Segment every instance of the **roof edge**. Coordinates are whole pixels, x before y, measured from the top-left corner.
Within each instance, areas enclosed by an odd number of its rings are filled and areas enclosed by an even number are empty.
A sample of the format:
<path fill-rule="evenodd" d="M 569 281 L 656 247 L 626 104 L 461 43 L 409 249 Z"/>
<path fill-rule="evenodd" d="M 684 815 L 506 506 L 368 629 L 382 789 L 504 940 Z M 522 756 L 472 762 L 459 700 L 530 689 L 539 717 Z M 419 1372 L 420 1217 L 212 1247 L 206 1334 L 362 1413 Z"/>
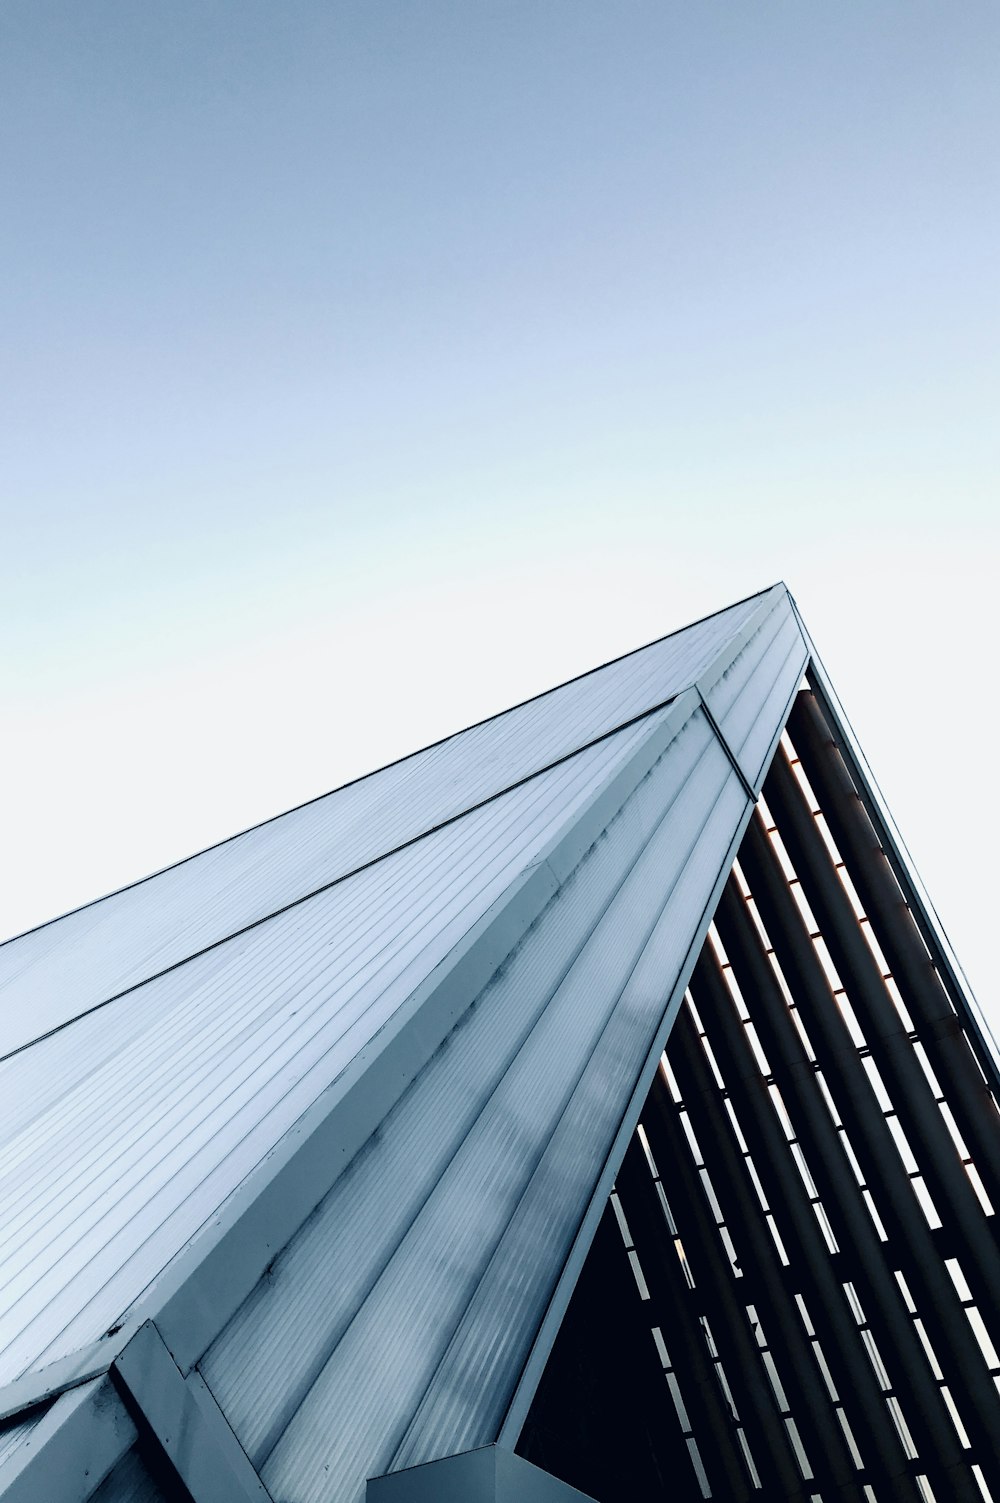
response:
<path fill-rule="evenodd" d="M 368 779 L 437 747 L 466 732 L 487 724 L 615 664 L 749 602 L 761 598 L 780 588 L 786 588 L 782 580 L 709 613 L 550 687 L 458 729 L 369 771 L 244 828 L 146 874 L 8 937 L 0 942 L 0 949 L 131 889 L 138 887 L 203 855 L 235 841 L 252 832 Z"/>

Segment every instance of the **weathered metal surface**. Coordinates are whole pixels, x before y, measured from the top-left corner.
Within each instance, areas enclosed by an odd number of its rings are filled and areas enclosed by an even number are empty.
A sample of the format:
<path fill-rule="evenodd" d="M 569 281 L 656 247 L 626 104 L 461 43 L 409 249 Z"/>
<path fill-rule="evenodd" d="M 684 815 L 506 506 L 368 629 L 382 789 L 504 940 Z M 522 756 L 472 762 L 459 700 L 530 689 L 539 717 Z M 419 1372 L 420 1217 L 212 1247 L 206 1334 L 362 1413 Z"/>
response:
<path fill-rule="evenodd" d="M 90 1381 L 57 1399 L 40 1418 L 30 1432 L 0 1466 L 0 1500 L 4 1503 L 73 1503 L 89 1497 L 135 1442 L 137 1430 L 107 1377 Z"/>

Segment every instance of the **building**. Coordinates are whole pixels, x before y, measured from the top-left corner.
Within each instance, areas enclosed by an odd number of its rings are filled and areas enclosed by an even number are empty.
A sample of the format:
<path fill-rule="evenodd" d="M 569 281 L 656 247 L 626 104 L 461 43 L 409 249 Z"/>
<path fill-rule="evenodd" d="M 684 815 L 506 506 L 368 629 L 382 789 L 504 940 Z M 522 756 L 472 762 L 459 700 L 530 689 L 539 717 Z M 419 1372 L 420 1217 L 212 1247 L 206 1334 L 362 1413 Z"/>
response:
<path fill-rule="evenodd" d="M 2 946 L 0 1496 L 4 1503 L 391 1503 L 645 1499 L 1000 1500 L 997 1068 L 993 1051 L 786 588 L 782 584 Z"/>

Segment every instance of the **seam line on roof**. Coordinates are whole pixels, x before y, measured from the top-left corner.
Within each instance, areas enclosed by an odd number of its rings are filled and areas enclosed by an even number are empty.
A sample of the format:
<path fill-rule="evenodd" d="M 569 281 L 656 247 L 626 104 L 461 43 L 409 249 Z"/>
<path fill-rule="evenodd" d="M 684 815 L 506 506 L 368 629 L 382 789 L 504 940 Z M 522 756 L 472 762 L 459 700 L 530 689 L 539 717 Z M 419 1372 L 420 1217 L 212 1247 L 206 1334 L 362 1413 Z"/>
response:
<path fill-rule="evenodd" d="M 655 646 L 754 600 L 761 599 L 783 584 L 781 580 L 775 583 L 694 620 L 663 635 L 580 673 L 547 689 L 450 733 L 346 782 L 247 827 L 141 877 L 0 941 L 0 949 L 20 939 L 150 881 L 211 851 L 233 842 L 252 832 L 390 769 L 509 714 Z"/>
<path fill-rule="evenodd" d="M 736 756 L 722 732 L 699 685 L 695 683 L 694 687 L 698 695 L 701 706 L 709 725 L 751 802 L 755 804 L 758 795 L 743 770 Z"/>
<path fill-rule="evenodd" d="M 17 1377 L 0 1386 L 0 1426 L 41 1406 L 53 1401 L 64 1393 L 104 1375 L 109 1369 L 127 1342 L 135 1333 L 136 1326 L 124 1323 L 112 1338 L 104 1337 L 76 1349 L 64 1357 L 39 1367 L 29 1367 Z"/>
<path fill-rule="evenodd" d="M 379 853 L 361 864 L 229 933 L 85 1009 L 43 1033 L 0 1056 L 0 1065 L 130 994 L 324 893 L 481 809 L 590 749 L 661 711 L 678 700 L 687 690 L 682 690 L 640 712 L 476 802 L 462 809 L 395 846 Z M 722 740 L 714 721 L 709 720 L 715 735 Z"/>

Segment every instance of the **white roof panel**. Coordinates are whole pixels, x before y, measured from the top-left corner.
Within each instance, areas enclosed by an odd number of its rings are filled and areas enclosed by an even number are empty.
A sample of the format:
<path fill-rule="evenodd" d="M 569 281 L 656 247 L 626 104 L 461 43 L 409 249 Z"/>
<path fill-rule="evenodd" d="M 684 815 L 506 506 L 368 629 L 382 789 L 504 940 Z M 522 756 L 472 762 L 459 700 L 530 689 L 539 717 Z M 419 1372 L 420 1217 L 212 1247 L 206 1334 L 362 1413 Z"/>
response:
<path fill-rule="evenodd" d="M 688 687 L 760 607 L 761 597 L 755 597 L 270 821 L 0 947 L 0 1056 L 113 996 L 429 830 Z"/>

